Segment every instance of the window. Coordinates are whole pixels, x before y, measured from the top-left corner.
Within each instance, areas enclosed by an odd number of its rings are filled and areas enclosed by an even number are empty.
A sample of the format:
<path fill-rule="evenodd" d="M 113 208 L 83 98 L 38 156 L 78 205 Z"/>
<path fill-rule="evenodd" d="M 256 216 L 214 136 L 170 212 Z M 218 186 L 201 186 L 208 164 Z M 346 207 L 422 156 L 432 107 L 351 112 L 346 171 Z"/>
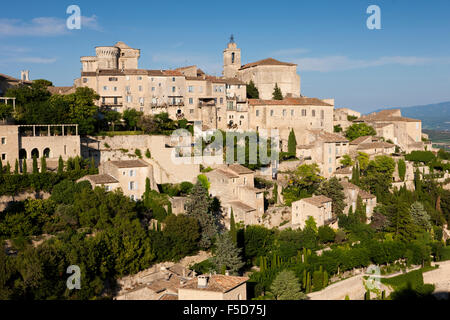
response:
<path fill-rule="evenodd" d="M 116 77 L 109 77 L 109 81 L 118 81 L 118 78 Z"/>
<path fill-rule="evenodd" d="M 256 117 L 260 116 L 259 115 L 259 110 L 256 110 Z"/>
<path fill-rule="evenodd" d="M 129 103 L 133 102 L 132 101 L 132 96 L 126 96 L 126 101 Z"/>
<path fill-rule="evenodd" d="M 131 177 L 135 176 L 135 171 L 134 170 L 130 170 L 129 172 L 129 176 Z"/>
<path fill-rule="evenodd" d="M 139 91 L 142 91 L 143 89 L 141 85 L 139 85 L 138 88 Z"/>
<path fill-rule="evenodd" d="M 140 76 L 136 79 L 138 80 L 142 80 L 142 76 Z"/>
<path fill-rule="evenodd" d="M 324 119 L 324 110 L 321 110 L 321 119 Z"/>
<path fill-rule="evenodd" d="M 175 82 L 175 77 L 174 78 L 173 76 L 172 81 Z"/>
<path fill-rule="evenodd" d="M 193 114 L 194 113 L 194 109 L 190 109 L 190 114 Z"/>
<path fill-rule="evenodd" d="M 316 110 L 312 110 L 312 117 L 315 117 L 316 112 L 314 111 Z"/>
<path fill-rule="evenodd" d="M 130 80 L 130 76 L 127 75 L 126 78 L 126 80 Z"/>
<path fill-rule="evenodd" d="M 294 109 L 291 109 L 291 116 L 294 116 Z"/>
<path fill-rule="evenodd" d="M 330 174 L 332 172 L 332 168 L 330 167 L 328 171 L 329 171 Z"/>
<path fill-rule="evenodd" d="M 117 87 L 115 87 L 114 86 L 113 91 L 117 91 Z"/>
<path fill-rule="evenodd" d="M 129 92 L 130 92 L 130 86 L 126 86 L 126 91 Z"/>
<path fill-rule="evenodd" d="M 129 190 L 134 190 L 135 186 L 135 182 L 134 181 L 130 181 L 129 184 Z"/>
<path fill-rule="evenodd" d="M 332 162 L 331 156 L 329 159 L 329 164 L 333 163 Z"/>
<path fill-rule="evenodd" d="M 83 83 L 87 83 L 88 82 L 88 78 L 83 78 Z"/>
<path fill-rule="evenodd" d="M 204 88 L 200 86 L 198 89 L 199 89 L 199 93 L 202 93 L 203 89 Z"/>
<path fill-rule="evenodd" d="M 155 91 L 155 87 L 152 87 L 151 91 L 154 92 Z"/>
<path fill-rule="evenodd" d="M 173 86 L 172 88 L 172 92 L 175 92 L 176 91 L 176 87 Z"/>
<path fill-rule="evenodd" d="M 273 116 L 274 114 L 274 110 L 271 110 L 270 112 L 270 116 Z"/>
<path fill-rule="evenodd" d="M 134 201 L 135 200 L 135 196 L 134 195 L 130 195 L 130 199 Z"/>
<path fill-rule="evenodd" d="M 2 153 L 1 158 L 2 160 L 6 160 L 6 153 Z"/>
<path fill-rule="evenodd" d="M 307 114 L 306 109 L 302 109 L 302 113 L 301 111 L 302 116 L 306 116 Z"/>
<path fill-rule="evenodd" d="M 194 87 L 193 86 L 189 86 L 188 88 L 188 92 L 192 92 L 190 93 L 194 92 Z"/>
<path fill-rule="evenodd" d="M 143 105 L 144 103 L 144 97 L 140 97 L 139 100 L 140 104 Z"/>
<path fill-rule="evenodd" d="M 283 117 L 286 116 L 286 109 L 283 109 L 282 113 Z"/>
<path fill-rule="evenodd" d="M 3 137 L 1 139 L 1 144 L 4 145 L 6 144 L 6 139 L 7 138 Z"/>
<path fill-rule="evenodd" d="M 107 186 L 109 185 L 105 186 L 105 190 L 107 191 L 111 191 L 111 186 Z"/>
<path fill-rule="evenodd" d="M 220 98 L 220 104 L 223 104 L 223 98 Z"/>
<path fill-rule="evenodd" d="M 235 61 L 235 53 L 233 52 L 231 56 L 231 63 L 234 63 Z"/>
<path fill-rule="evenodd" d="M 108 89 L 107 85 L 106 87 L 105 85 L 103 88 L 104 91 L 107 91 Z"/>
<path fill-rule="evenodd" d="M 193 98 L 189 98 L 189 104 L 193 104 Z"/>

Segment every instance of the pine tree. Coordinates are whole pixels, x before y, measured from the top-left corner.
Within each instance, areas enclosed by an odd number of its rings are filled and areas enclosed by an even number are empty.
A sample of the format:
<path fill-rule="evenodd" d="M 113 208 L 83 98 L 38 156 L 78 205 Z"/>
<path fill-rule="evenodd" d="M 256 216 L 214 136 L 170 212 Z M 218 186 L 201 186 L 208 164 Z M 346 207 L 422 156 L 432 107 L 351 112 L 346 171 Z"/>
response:
<path fill-rule="evenodd" d="M 16 159 L 15 164 L 14 174 L 16 175 L 19 174 L 19 163 L 18 159 Z"/>
<path fill-rule="evenodd" d="M 295 156 L 296 154 L 297 140 L 296 142 L 296 138 L 295 133 L 292 128 L 290 134 L 289 132 L 288 143 L 288 153 Z"/>
<path fill-rule="evenodd" d="M 390 208 L 390 212 L 388 213 L 389 217 L 390 225 L 388 231 L 394 233 L 394 238 L 403 241 L 407 241 L 411 240 L 413 232 L 413 226 L 411 216 L 409 210 L 408 205 L 401 200 L 402 199 L 397 199 L 397 202 Z"/>
<path fill-rule="evenodd" d="M 231 274 L 237 274 L 239 270 L 246 264 L 242 261 L 240 254 L 242 249 L 238 248 L 231 238 L 229 234 L 225 233 L 219 235 L 217 239 L 215 256 L 211 258 L 212 263 L 216 266 L 216 270 L 221 271 L 225 268 L 225 270 L 229 270 Z"/>
<path fill-rule="evenodd" d="M 62 158 L 62 156 L 60 156 L 58 162 L 58 166 L 57 173 L 58 175 L 62 175 L 64 171 L 64 162 Z"/>
<path fill-rule="evenodd" d="M 200 181 L 197 181 L 192 190 L 188 200 L 186 203 L 186 211 L 187 215 L 194 217 L 198 220 L 201 228 L 201 238 L 199 242 L 199 246 L 204 249 L 208 249 L 211 245 L 212 238 L 215 236 L 218 230 L 218 218 L 215 211 L 211 210 L 213 202 L 210 198 L 206 190 Z"/>
<path fill-rule="evenodd" d="M 230 227 L 230 235 L 234 243 L 237 244 L 237 233 L 235 221 L 232 207 L 231 210 Z"/>
<path fill-rule="evenodd" d="M 410 211 L 411 217 L 414 224 L 420 228 L 425 229 L 423 230 L 428 230 L 432 228 L 432 225 L 430 221 L 431 220 L 430 216 L 425 209 L 422 203 L 418 202 L 414 202 L 411 206 Z"/>
<path fill-rule="evenodd" d="M 41 173 L 45 173 L 47 170 L 47 168 L 46 159 L 44 155 L 41 159 Z"/>
<path fill-rule="evenodd" d="M 300 300 L 305 299 L 308 297 L 300 291 L 300 285 L 298 280 L 293 271 L 287 270 L 282 270 L 276 277 L 272 283 L 271 288 L 270 286 L 271 293 L 275 296 L 276 300 Z"/>
<path fill-rule="evenodd" d="M 247 98 L 250 99 L 259 99 L 259 92 L 254 83 L 251 79 L 246 89 L 247 91 Z"/>
<path fill-rule="evenodd" d="M 278 86 L 276 82 L 273 93 L 273 100 L 283 100 L 283 97 L 281 89 Z"/>
<path fill-rule="evenodd" d="M 38 167 L 38 165 L 36 155 L 33 155 L 32 171 L 33 174 L 37 174 L 39 172 Z"/>

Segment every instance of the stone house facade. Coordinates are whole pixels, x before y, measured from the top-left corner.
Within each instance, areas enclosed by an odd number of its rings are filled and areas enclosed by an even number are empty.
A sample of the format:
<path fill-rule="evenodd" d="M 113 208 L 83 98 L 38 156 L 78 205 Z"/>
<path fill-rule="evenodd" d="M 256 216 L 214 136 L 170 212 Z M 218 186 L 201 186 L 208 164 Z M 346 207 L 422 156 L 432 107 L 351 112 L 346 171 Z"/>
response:
<path fill-rule="evenodd" d="M 249 278 L 245 277 L 232 276 L 215 274 L 216 275 L 201 275 L 188 281 L 183 285 L 180 286 L 178 290 L 178 300 L 247 300 L 246 289 L 246 283 Z"/>
<path fill-rule="evenodd" d="M 366 216 L 369 222 L 373 214 L 373 211 L 377 204 L 377 200 L 375 196 L 361 189 L 357 186 L 347 181 L 344 180 L 339 182 L 344 189 L 343 191 L 345 195 L 345 202 L 346 206 L 343 213 L 348 214 L 350 207 L 352 207 L 354 212 L 356 208 L 357 204 L 357 200 L 358 196 L 360 196 L 364 205 L 366 206 Z"/>
<path fill-rule="evenodd" d="M 306 221 L 309 217 L 313 217 L 316 223 L 317 227 L 331 224 L 332 225 L 336 223 L 334 218 L 332 214 L 332 199 L 322 195 L 302 199 L 291 203 L 292 210 L 292 214 L 291 223 L 293 229 L 297 229 L 299 228 L 303 229 L 306 225 Z"/>

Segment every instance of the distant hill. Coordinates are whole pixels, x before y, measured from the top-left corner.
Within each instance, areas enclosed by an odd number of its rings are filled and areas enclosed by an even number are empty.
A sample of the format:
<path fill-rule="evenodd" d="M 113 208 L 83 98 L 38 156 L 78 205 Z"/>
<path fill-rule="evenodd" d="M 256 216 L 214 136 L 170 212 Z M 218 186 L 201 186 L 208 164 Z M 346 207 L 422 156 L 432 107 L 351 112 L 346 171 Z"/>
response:
<path fill-rule="evenodd" d="M 401 109 L 402 115 L 403 116 L 422 120 L 423 129 L 438 130 L 450 130 L 450 101 L 445 102 L 434 104 L 397 108 L 391 108 L 394 109 Z"/>

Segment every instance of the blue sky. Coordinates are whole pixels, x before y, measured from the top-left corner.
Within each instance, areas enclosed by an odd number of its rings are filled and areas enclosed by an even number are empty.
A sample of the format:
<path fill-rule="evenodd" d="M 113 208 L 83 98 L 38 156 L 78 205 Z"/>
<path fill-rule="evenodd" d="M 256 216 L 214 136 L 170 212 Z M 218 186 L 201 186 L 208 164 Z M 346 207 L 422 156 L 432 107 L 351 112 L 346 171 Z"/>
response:
<path fill-rule="evenodd" d="M 382 108 L 427 104 L 450 100 L 450 0 L 414 1 L 400 0 L 378 1 L 353 0 L 277 1 L 140 1 L 129 0 L 125 2 L 105 1 L 40 1 L 5 2 L 0 13 L 0 72 L 18 77 L 21 69 L 30 69 L 31 79 L 44 78 L 53 81 L 55 85 L 71 85 L 80 74 L 80 56 L 95 54 L 94 46 L 111 45 L 120 40 L 135 48 L 141 49 L 140 69 L 163 69 L 195 64 L 209 73 L 221 75 L 222 53 L 231 33 L 242 51 L 242 62 L 246 63 L 269 57 L 297 64 L 302 83 L 302 94 L 310 97 L 335 98 L 337 106 L 345 106 L 364 112 Z M 71 3 L 78 5 L 84 18 L 81 31 L 65 29 L 66 10 Z M 366 27 L 367 7 L 374 4 L 381 8 L 381 30 L 370 30 Z"/>

